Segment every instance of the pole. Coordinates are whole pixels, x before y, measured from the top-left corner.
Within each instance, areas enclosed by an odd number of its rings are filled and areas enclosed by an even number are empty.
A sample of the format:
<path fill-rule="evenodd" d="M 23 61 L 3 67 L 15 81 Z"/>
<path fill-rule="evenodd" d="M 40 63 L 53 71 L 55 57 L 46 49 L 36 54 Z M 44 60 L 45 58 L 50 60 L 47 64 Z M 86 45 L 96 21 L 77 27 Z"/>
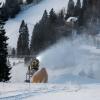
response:
<path fill-rule="evenodd" d="M 29 90 L 30 88 L 30 73 L 31 75 L 30 70 L 31 69 L 29 65 Z"/>

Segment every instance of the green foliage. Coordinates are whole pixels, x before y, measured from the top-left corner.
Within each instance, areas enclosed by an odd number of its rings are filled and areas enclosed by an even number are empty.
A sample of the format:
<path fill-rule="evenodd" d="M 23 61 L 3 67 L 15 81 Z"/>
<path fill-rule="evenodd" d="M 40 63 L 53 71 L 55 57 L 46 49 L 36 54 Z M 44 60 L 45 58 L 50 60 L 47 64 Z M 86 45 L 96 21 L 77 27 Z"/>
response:
<path fill-rule="evenodd" d="M 66 17 L 66 20 L 69 16 L 70 17 L 74 16 L 74 9 L 75 11 L 74 6 L 75 8 L 74 4 L 75 5 L 73 0 L 69 0 L 68 5 Z"/>
<path fill-rule="evenodd" d="M 10 66 L 7 65 L 7 56 L 8 54 L 7 49 L 7 45 L 9 45 L 5 42 L 9 39 L 5 36 L 6 33 L 3 27 L 4 25 L 4 20 L 3 22 L 1 15 L 0 18 L 0 82 L 4 82 L 9 81 L 10 77 L 11 79 L 10 74 L 10 70 L 11 70 Z"/>
<path fill-rule="evenodd" d="M 20 33 L 19 36 L 17 44 L 17 56 L 22 56 L 29 55 L 29 33 L 28 29 L 27 24 L 25 24 L 24 20 L 23 20 L 20 26 L 19 33 Z"/>

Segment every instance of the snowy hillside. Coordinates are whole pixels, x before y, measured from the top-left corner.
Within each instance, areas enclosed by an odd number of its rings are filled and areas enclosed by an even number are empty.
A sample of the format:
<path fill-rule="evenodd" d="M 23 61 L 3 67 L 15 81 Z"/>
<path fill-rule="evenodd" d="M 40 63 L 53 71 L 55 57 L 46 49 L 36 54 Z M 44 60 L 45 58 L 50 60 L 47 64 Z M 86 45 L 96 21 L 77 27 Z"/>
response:
<path fill-rule="evenodd" d="M 24 18 L 25 22 L 27 22 L 29 28 L 30 36 L 31 37 L 32 32 L 33 28 L 37 21 L 38 22 L 42 16 L 45 9 L 47 9 L 48 13 L 51 9 L 51 8 L 55 8 L 53 9 L 57 12 L 64 8 L 68 8 L 67 7 L 68 0 L 44 0 L 39 4 L 34 6 L 34 5 L 29 8 L 26 10 L 21 11 L 16 17 L 17 18 L 11 19 L 9 19 L 6 24 L 5 26 L 7 34 L 8 38 L 9 36 L 8 44 L 9 42 L 9 46 L 14 47 L 16 47 L 18 37 L 19 33 L 18 34 L 20 23 L 21 25 L 21 22 Z M 75 1 L 77 0 L 73 0 Z"/>

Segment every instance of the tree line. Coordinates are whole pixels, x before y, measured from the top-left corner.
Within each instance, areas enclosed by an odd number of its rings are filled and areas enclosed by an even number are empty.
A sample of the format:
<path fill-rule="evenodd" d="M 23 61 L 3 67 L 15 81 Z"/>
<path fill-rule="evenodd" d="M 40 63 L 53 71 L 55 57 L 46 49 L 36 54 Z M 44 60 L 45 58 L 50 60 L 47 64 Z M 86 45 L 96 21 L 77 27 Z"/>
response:
<path fill-rule="evenodd" d="M 19 33 L 20 33 L 19 36 L 17 44 L 17 56 L 33 55 L 37 54 L 39 52 L 44 49 L 48 46 L 56 42 L 56 38 L 58 37 L 56 33 L 57 33 L 56 31 L 56 27 L 60 25 L 64 25 L 64 14 L 62 10 L 58 15 L 57 15 L 54 10 L 53 7 L 50 12 L 49 11 L 49 15 L 46 10 L 45 10 L 41 19 L 34 27 L 32 34 L 30 45 L 29 44 L 29 34 L 28 30 L 27 25 L 24 21 L 24 19 L 22 22 L 20 26 Z"/>
<path fill-rule="evenodd" d="M 69 31 L 66 26 L 65 23 L 66 25 L 66 21 L 68 17 L 73 16 L 73 12 L 74 2 L 73 0 L 69 0 L 67 13 L 65 14 L 64 10 L 62 10 L 58 13 L 55 13 L 54 9 L 52 8 L 49 13 L 45 10 L 42 17 L 38 23 L 35 24 L 37 25 L 35 25 L 33 30 L 31 39 L 30 44 L 30 46 L 28 41 L 27 43 L 28 40 L 29 41 L 29 32 L 27 35 L 28 39 L 27 37 L 27 40 L 23 40 L 26 41 L 27 45 L 27 47 L 29 51 L 29 55 L 35 55 L 41 51 L 45 49 L 49 46 L 56 42 L 61 36 L 66 35 L 66 36 L 70 35 L 70 31 L 72 30 Z M 20 31 L 19 34 L 20 32 L 17 44 L 17 56 L 22 55 L 20 56 L 24 56 L 28 54 L 28 53 L 24 53 L 24 51 L 26 49 L 23 49 L 22 39 L 20 37 L 21 34 L 23 38 L 25 33 L 23 30 L 23 36 Z M 79 14 L 80 12 L 81 11 L 77 10 L 81 8 L 80 0 L 78 0 L 76 5 L 75 8 L 75 12 L 76 10 L 79 11 L 79 13 L 76 13 L 78 14 L 74 16 L 80 15 Z M 23 20 L 21 24 L 19 31 L 22 27 L 25 27 L 25 23 Z M 22 52 L 23 52 L 23 53 L 19 53 Z M 23 23 L 23 26 L 22 25 Z"/>
<path fill-rule="evenodd" d="M 29 45 L 29 35 L 27 26 L 23 20 L 22 22 L 19 31 L 20 34 L 18 39 L 17 46 L 17 56 L 20 55 L 24 56 L 27 55 L 35 55 L 37 54 L 48 47 L 49 46 L 56 42 L 57 40 L 63 36 L 68 36 L 72 35 L 71 32 L 73 27 L 70 25 L 66 25 L 66 20 L 71 17 L 76 17 L 78 19 L 76 23 L 75 22 L 74 27 L 78 35 L 79 32 L 82 33 L 81 31 L 82 31 L 81 27 L 86 27 L 87 23 L 89 23 L 89 20 L 92 19 L 96 20 L 99 17 L 97 16 L 94 17 L 94 9 L 91 7 L 94 7 L 94 3 L 92 1 L 94 0 L 83 0 L 82 5 L 80 0 L 77 0 L 76 4 L 75 5 L 74 0 L 69 0 L 67 8 L 67 12 L 64 12 L 64 10 L 62 10 L 58 13 L 55 13 L 54 9 L 52 8 L 49 13 L 45 10 L 42 17 L 39 22 L 35 25 L 33 30 L 31 40 Z M 27 37 L 26 40 L 25 39 L 25 37 Z M 98 6 L 96 5 L 95 5 L 96 7 Z M 26 49 L 26 50 L 24 49 L 25 47 Z M 24 30 L 23 28 L 24 26 Z M 22 40 L 23 38 L 24 40 Z M 23 44 L 24 42 L 24 46 Z M 98 9 L 97 10 L 98 12 Z M 99 19 L 100 21 L 100 18 Z"/>

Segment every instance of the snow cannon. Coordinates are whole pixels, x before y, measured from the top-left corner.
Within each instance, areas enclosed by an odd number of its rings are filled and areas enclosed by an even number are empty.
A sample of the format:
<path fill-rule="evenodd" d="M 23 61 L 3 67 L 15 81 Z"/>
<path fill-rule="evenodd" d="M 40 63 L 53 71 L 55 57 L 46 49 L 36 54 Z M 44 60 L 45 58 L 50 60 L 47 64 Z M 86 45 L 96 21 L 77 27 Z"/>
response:
<path fill-rule="evenodd" d="M 39 60 L 37 58 L 33 58 L 31 61 L 29 66 L 28 67 L 26 75 L 26 79 L 25 82 L 31 82 L 32 78 L 32 77 L 36 71 L 37 72 L 39 69 Z"/>

